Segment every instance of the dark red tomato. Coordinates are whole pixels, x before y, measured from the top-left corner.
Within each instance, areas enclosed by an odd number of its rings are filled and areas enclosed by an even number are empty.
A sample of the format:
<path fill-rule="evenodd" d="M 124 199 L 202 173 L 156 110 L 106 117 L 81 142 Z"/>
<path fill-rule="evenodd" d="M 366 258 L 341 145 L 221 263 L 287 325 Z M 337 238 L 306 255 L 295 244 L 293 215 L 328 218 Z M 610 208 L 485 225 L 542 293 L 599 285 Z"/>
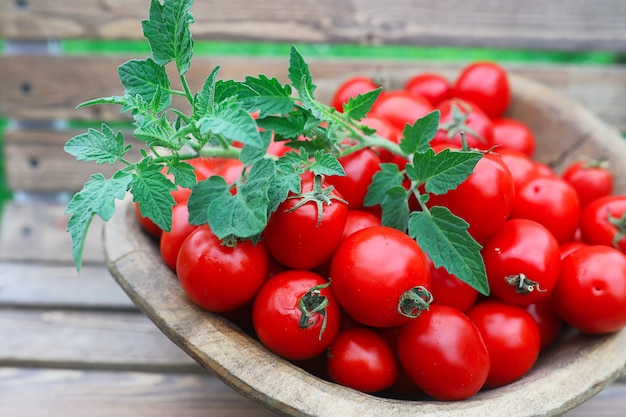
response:
<path fill-rule="evenodd" d="M 500 299 L 509 303 L 524 306 L 535 303 L 548 296 L 553 290 L 558 278 L 561 260 L 558 242 L 547 228 L 534 221 L 525 219 L 511 219 L 504 224 L 485 244 L 482 251 L 491 293 Z"/>
<path fill-rule="evenodd" d="M 431 293 L 433 296 L 433 304 L 444 305 L 456 308 L 462 312 L 466 312 L 476 301 L 478 297 L 478 292 L 472 287 L 455 276 L 451 274 L 443 267 L 435 268 L 434 264 L 429 258 L 429 263 L 431 279 Z"/>
<path fill-rule="evenodd" d="M 440 118 L 440 128 L 431 142 L 432 147 L 439 144 L 448 144 L 452 146 L 460 146 L 462 143 L 462 138 L 461 131 L 465 132 L 465 138 L 468 145 L 471 148 L 486 150 L 490 149 L 493 144 L 493 130 L 492 123 L 488 116 L 475 104 L 465 100 L 461 100 L 457 98 L 453 98 L 442 102 L 435 108 L 441 111 Z"/>
<path fill-rule="evenodd" d="M 139 204 L 135 202 L 134 204 L 135 210 L 136 215 L 142 229 L 152 236 L 158 238 L 160 238 L 163 231 L 159 226 L 154 223 L 151 219 L 142 215 L 139 208 Z"/>
<path fill-rule="evenodd" d="M 437 73 L 422 73 L 414 76 L 409 79 L 404 86 L 404 90 L 412 94 L 422 96 L 429 100 L 434 107 L 445 100 L 452 98 L 453 90 L 451 83 L 445 76 Z"/>
<path fill-rule="evenodd" d="M 509 105 L 511 98 L 511 90 L 506 70 L 498 64 L 493 62 L 475 62 L 462 69 L 454 84 L 454 96 L 475 103 L 491 118 L 501 117 Z"/>
<path fill-rule="evenodd" d="M 592 244 L 597 244 L 615 247 L 626 254 L 626 195 L 612 195 L 601 198 L 590 203 L 582 210 L 580 224 L 580 228 L 582 239 L 586 242 Z"/>
<path fill-rule="evenodd" d="M 348 102 L 350 98 L 375 90 L 380 87 L 375 81 L 368 77 L 362 76 L 355 76 L 344 81 L 336 90 L 331 101 L 331 105 L 339 112 L 343 112 L 343 104 Z"/>
<path fill-rule="evenodd" d="M 536 146 L 536 139 L 534 134 L 527 124 L 519 120 L 504 117 L 492 119 L 493 131 L 493 145 L 504 148 L 516 150 L 521 152 L 529 157 L 533 156 Z"/>
<path fill-rule="evenodd" d="M 432 195 L 427 204 L 431 207 L 439 205 L 449 208 L 451 212 L 460 217 L 469 223 L 469 233 L 480 243 L 484 242 L 487 238 L 499 230 L 509 217 L 514 199 L 514 186 L 512 177 L 510 172 L 498 154 L 492 153 L 486 153 L 475 166 L 474 171 L 468 178 L 455 189 L 443 195 Z"/>
<path fill-rule="evenodd" d="M 243 306 L 252 300 L 268 275 L 269 263 L 269 256 L 263 241 L 254 244 L 250 241 L 238 241 L 235 246 L 224 245 L 213 233 L 206 224 L 199 227 L 188 236 L 182 244 L 177 258 L 176 269 L 181 286 L 190 299 L 201 308 L 214 312 L 225 312 L 234 310 Z"/>
<path fill-rule="evenodd" d="M 562 178 L 573 186 L 577 193 L 582 207 L 595 200 L 612 194 L 613 190 L 613 175 L 605 162 L 599 161 L 575 161 L 568 166 L 562 174 Z"/>
<path fill-rule="evenodd" d="M 363 149 L 349 154 L 338 159 L 343 167 L 346 174 L 345 176 L 327 176 L 325 182 L 335 187 L 339 194 L 347 201 L 350 208 L 355 209 L 361 208 L 370 184 L 375 173 L 380 170 L 380 160 L 377 154 L 371 149 Z"/>
<path fill-rule="evenodd" d="M 496 388 L 510 383 L 521 378 L 530 370 L 537 360 L 540 351 L 541 339 L 539 328 L 532 316 L 526 309 L 495 300 L 488 300 L 477 304 L 466 314 L 475 323 L 481 334 L 489 353 L 491 364 L 490 371 L 485 383 L 485 388 Z"/>
<path fill-rule="evenodd" d="M 526 182 L 535 177 L 540 175 L 533 160 L 521 152 L 516 150 L 504 148 L 499 148 L 495 151 L 501 156 L 502 160 L 509 169 L 511 173 L 516 191 Z"/>
<path fill-rule="evenodd" d="M 432 304 L 430 309 L 403 326 L 398 337 L 398 356 L 403 367 L 418 387 L 437 400 L 447 401 L 467 399 L 477 393 L 483 386 L 489 373 L 490 365 L 489 353 L 477 327 L 466 315 L 451 307 Z"/>
<path fill-rule="evenodd" d="M 160 243 L 160 251 L 163 261 L 171 270 L 175 271 L 178 254 L 183 242 L 197 227 L 188 223 L 188 209 L 187 204 L 179 203 L 174 206 L 172 210 L 172 226 L 169 232 L 164 231 L 161 236 Z"/>
<path fill-rule="evenodd" d="M 360 123 L 366 126 L 376 130 L 376 134 L 394 143 L 398 144 L 402 138 L 402 134 L 400 130 L 386 120 L 379 117 L 369 116 L 361 119 Z M 385 149 L 379 148 L 375 148 L 381 162 L 392 162 L 396 155 Z"/>
<path fill-rule="evenodd" d="M 399 367 L 394 353 L 383 337 L 372 330 L 362 327 L 352 327 L 340 331 L 328 350 L 327 357 L 327 368 L 328 374 L 333 381 L 342 385 L 367 393 L 381 391 L 391 386 L 397 381 L 399 373 Z"/>
<path fill-rule="evenodd" d="M 517 218 L 533 220 L 545 226 L 554 236 L 559 244 L 572 240 L 578 227 L 580 215 L 580 205 L 577 194 L 573 187 L 561 178 L 555 177 L 538 176 L 527 182 L 516 191 L 510 218 Z"/>
<path fill-rule="evenodd" d="M 557 339 L 561 331 L 563 324 L 561 319 L 557 312 L 551 297 L 547 297 L 537 303 L 527 306 L 526 309 L 531 315 L 533 317 L 539 328 L 541 341 L 540 346 L 540 350 L 544 350 L 551 346 Z"/>
<path fill-rule="evenodd" d="M 338 334 L 341 320 L 341 309 L 328 285 L 328 281 L 314 272 L 303 270 L 286 270 L 267 280 L 260 290 L 254 302 L 252 313 L 254 329 L 259 339 L 268 349 L 285 358 L 295 360 L 309 359 L 318 356 L 328 348 Z"/>
<path fill-rule="evenodd" d="M 588 245 L 588 244 L 580 240 L 573 240 L 568 242 L 561 244 L 559 248 L 561 256 L 561 259 L 573 252 L 583 247 L 589 246 Z"/>
<path fill-rule="evenodd" d="M 343 200 L 342 196 L 332 187 L 325 183 L 321 183 L 320 177 L 314 177 L 303 180 L 301 184 L 301 192 L 299 196 L 291 195 L 271 214 L 263 234 L 264 240 L 271 255 L 280 263 L 290 268 L 299 269 L 312 269 L 322 264 L 331 257 L 342 238 L 347 217 L 348 205 Z M 327 193 L 328 204 L 320 200 L 319 193 Z M 317 208 L 321 206 L 321 219 Z"/>
<path fill-rule="evenodd" d="M 372 107 L 370 114 L 372 116 L 383 118 L 392 124 L 402 133 L 406 125 L 412 125 L 418 120 L 434 110 L 430 102 L 422 96 L 414 95 L 402 90 L 382 92 Z"/>
<path fill-rule="evenodd" d="M 381 218 L 377 216 L 370 212 L 362 210 L 356 209 L 350 209 L 348 212 L 345 228 L 344 227 L 343 239 L 344 239 L 353 233 L 357 231 L 368 227 L 379 226 L 381 225 Z"/>
<path fill-rule="evenodd" d="M 558 313 L 565 322 L 583 332 L 591 334 L 602 334 L 615 332 L 626 326 L 626 255 L 614 248 L 602 245 L 592 245 L 588 247 L 579 249 L 563 259 L 559 281 L 554 291 L 554 302 Z"/>
<path fill-rule="evenodd" d="M 363 324 L 376 327 L 401 325 L 410 319 L 398 312 L 399 304 L 406 299 L 413 288 L 422 287 L 428 290 L 430 283 L 429 267 L 426 256 L 414 240 L 399 230 L 384 226 L 374 226 L 355 232 L 341 242 L 331 260 L 330 275 L 332 282 L 332 289 L 343 308 L 351 317 Z"/>

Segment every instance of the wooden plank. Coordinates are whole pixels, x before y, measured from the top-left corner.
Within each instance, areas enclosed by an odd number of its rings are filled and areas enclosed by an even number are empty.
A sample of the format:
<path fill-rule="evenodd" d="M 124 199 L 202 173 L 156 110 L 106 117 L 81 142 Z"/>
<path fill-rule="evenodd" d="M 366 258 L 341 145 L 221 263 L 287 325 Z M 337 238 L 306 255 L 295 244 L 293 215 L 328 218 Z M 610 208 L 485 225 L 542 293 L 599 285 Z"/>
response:
<path fill-rule="evenodd" d="M 67 217 L 64 213 L 65 205 L 60 203 L 24 202 L 9 202 L 4 207 L 0 232 L 0 261 L 41 262 L 47 262 L 55 264 L 73 265 L 70 234 L 66 232 Z M 103 259 L 101 237 L 102 223 L 99 218 L 94 218 L 86 240 L 83 258 L 85 264 L 95 263 L 102 265 Z"/>
<path fill-rule="evenodd" d="M 108 417 L 112 416 L 125 417 L 232 417 L 268 417 L 277 415 L 235 392 L 212 376 L 202 375 L 158 374 L 135 372 L 120 372 L 10 368 L 0 368 L 0 400 L 3 412 L 8 416 L 53 417 Z M 566 413 L 563 417 L 623 417 L 626 395 L 626 384 L 613 384 L 584 404 Z"/>
<path fill-rule="evenodd" d="M 159 374 L 136 372 L 88 372 L 80 370 L 50 370 L 15 368 L 0 368 L 0 404 L 2 404 L 2 415 L 9 416 L 50 417 L 175 417 L 270 417 L 276 415 L 263 407 L 241 396 L 212 376 L 207 375 Z"/>
<path fill-rule="evenodd" d="M 129 57 L 115 56 L 83 57 L 42 56 L 2 56 L 0 62 L 0 113 L 7 117 L 22 119 L 66 119 L 111 120 L 128 119 L 128 115 L 120 115 L 118 106 L 106 105 L 94 106 L 79 110 L 74 109 L 77 104 L 98 97 L 123 94 L 123 89 L 117 77 L 117 67 Z M 542 65 L 526 65 L 518 63 L 502 63 L 513 73 L 523 75 L 544 83 L 584 104 L 608 123 L 626 131 L 626 113 L 620 110 L 626 107 L 626 89 L 614 87 L 626 84 L 626 66 Z M 428 70 L 437 70 L 454 78 L 465 62 L 429 62 L 419 61 L 314 59 L 310 61 L 311 71 L 318 85 L 317 98 L 328 103 L 335 87 L 350 75 L 355 74 L 375 75 L 383 79 L 392 78 L 398 71 L 407 75 Z M 200 89 L 211 69 L 220 64 L 220 77 L 228 79 L 243 79 L 246 75 L 263 73 L 287 82 L 288 58 L 199 57 L 187 75 L 192 90 L 196 91 Z M 181 101 L 175 101 L 176 105 L 182 106 Z"/>
<path fill-rule="evenodd" d="M 522 2 L 499 2 L 478 7 L 472 2 L 461 0 L 441 0 L 435 4 L 428 1 L 397 0 L 393 2 L 366 0 L 343 2 L 327 0 L 293 2 L 286 0 L 258 1 L 253 4 L 240 0 L 225 2 L 207 0 L 196 4 L 192 9 L 196 22 L 191 28 L 196 39 L 225 39 L 300 42 L 376 44 L 461 45 L 519 48 L 626 51 L 626 26 L 622 18 L 626 13 L 626 4 L 620 0 L 575 1 L 566 3 L 529 0 Z M 80 0 L 21 2 L 13 0 L 0 0 L 0 37 L 15 39 L 75 38 L 82 39 L 136 39 L 142 36 L 140 21 L 148 16 L 148 0 Z"/>
<path fill-rule="evenodd" d="M 0 262 L 0 306 L 41 309 L 66 309 L 135 310 L 134 304 L 115 282 L 104 265 L 93 266 L 89 265 L 84 266 L 79 274 L 73 265 L 51 265 L 44 263 Z"/>
<path fill-rule="evenodd" d="M 0 358 L 0 366 L 28 366 L 77 369 L 138 370 L 161 372 L 205 372 L 202 368 L 174 344 L 146 317 L 136 312 L 113 312 L 54 310 L 30 310 L 5 308 L 0 310 Z"/>

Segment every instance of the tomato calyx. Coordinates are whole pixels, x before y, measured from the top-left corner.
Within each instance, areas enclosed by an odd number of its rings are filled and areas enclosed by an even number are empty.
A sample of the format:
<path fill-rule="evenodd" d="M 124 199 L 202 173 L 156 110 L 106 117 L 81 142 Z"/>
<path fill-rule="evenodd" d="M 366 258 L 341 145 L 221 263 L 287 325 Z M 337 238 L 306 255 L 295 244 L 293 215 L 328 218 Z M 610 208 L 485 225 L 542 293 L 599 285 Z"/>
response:
<path fill-rule="evenodd" d="M 301 329 L 306 329 L 315 324 L 313 316 L 316 312 L 323 316 L 322 324 L 318 338 L 321 340 L 327 324 L 326 308 L 329 304 L 328 298 L 320 293 L 321 291 L 329 286 L 330 282 L 329 282 L 311 287 L 298 301 L 298 307 L 302 314 L 299 324 Z"/>
<path fill-rule="evenodd" d="M 451 107 L 451 117 L 450 121 L 441 123 L 440 128 L 447 132 L 448 138 L 452 138 L 459 134 L 464 133 L 462 132 L 468 133 L 484 143 L 487 141 L 478 133 L 469 126 L 467 122 L 471 113 L 471 106 L 464 106 L 466 113 L 462 112 L 459 104 L 453 103 Z"/>
<path fill-rule="evenodd" d="M 540 287 L 538 282 L 531 280 L 522 273 L 522 274 L 506 276 L 504 279 L 506 283 L 510 286 L 515 287 L 515 292 L 522 295 L 527 295 L 535 291 L 542 292 L 546 291 Z"/>
<path fill-rule="evenodd" d="M 298 198 L 302 199 L 298 203 L 287 211 L 289 212 L 295 210 L 309 202 L 315 203 L 317 207 L 317 227 L 319 227 L 321 223 L 323 215 L 323 206 L 332 204 L 333 200 L 339 201 L 345 204 L 349 203 L 342 198 L 336 195 L 333 195 L 334 187 L 331 185 L 326 187 L 322 187 L 324 180 L 322 175 L 317 174 L 314 177 L 313 189 L 311 191 L 287 197 L 293 199 Z"/>
<path fill-rule="evenodd" d="M 424 311 L 428 310 L 433 300 L 432 294 L 423 286 L 416 286 L 405 292 L 401 296 L 398 305 L 397 313 L 409 318 L 416 318 Z"/>
<path fill-rule="evenodd" d="M 614 226 L 618 230 L 612 240 L 612 244 L 615 248 L 620 249 L 619 243 L 626 235 L 626 213 L 623 213 L 621 217 L 614 217 L 611 213 L 607 211 L 607 220 L 610 225 Z"/>

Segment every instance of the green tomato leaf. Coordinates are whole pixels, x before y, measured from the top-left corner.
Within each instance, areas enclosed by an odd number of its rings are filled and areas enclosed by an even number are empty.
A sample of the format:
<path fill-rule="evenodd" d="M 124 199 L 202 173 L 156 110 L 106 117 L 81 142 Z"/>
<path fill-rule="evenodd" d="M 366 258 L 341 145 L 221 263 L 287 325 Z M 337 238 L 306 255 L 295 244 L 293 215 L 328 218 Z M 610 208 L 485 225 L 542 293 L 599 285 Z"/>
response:
<path fill-rule="evenodd" d="M 199 127 L 201 134 L 221 135 L 231 141 L 238 141 L 246 145 L 261 148 L 265 144 L 258 130 L 256 122 L 250 114 L 241 104 L 233 99 L 226 102 L 219 103 L 216 107 L 214 113 L 206 115 L 198 120 L 197 125 Z"/>
<path fill-rule="evenodd" d="M 139 95 L 147 102 L 154 102 L 155 111 L 159 112 L 166 109 L 171 104 L 170 81 L 164 66 L 158 64 L 149 57 L 145 60 L 130 60 L 121 65 L 118 69 L 118 74 L 121 81 L 125 88 L 125 94 L 132 96 Z"/>
<path fill-rule="evenodd" d="M 267 223 L 270 202 L 268 191 L 272 184 L 275 174 L 275 164 L 273 160 L 266 158 L 256 163 L 250 170 L 244 184 L 238 184 L 236 195 L 224 194 L 218 197 L 211 202 L 208 209 L 208 224 L 216 236 L 220 239 L 233 235 L 242 238 L 251 238 L 260 234 Z"/>
<path fill-rule="evenodd" d="M 267 131 L 273 131 L 277 138 L 290 139 L 299 137 L 304 132 L 305 126 L 305 120 L 300 113 L 296 113 L 286 118 L 275 116 L 269 116 L 257 120 L 258 126 Z"/>
<path fill-rule="evenodd" d="M 167 168 L 167 172 L 173 176 L 175 184 L 184 188 L 190 189 L 194 188 L 197 182 L 197 178 L 195 172 L 195 168 L 187 162 L 181 161 L 176 160 L 168 163 Z"/>
<path fill-rule="evenodd" d="M 205 81 L 202 89 L 196 96 L 194 102 L 194 113 L 197 118 L 199 118 L 208 114 L 213 113 L 215 101 L 215 91 L 216 79 L 220 68 L 219 66 L 214 68 Z"/>
<path fill-rule="evenodd" d="M 212 176 L 207 179 L 200 182 L 193 188 L 188 201 L 189 223 L 195 225 L 200 225 L 208 223 L 208 208 L 212 201 L 221 196 L 224 195 L 230 194 L 230 186 L 222 176 Z"/>
<path fill-rule="evenodd" d="M 312 79 L 308 65 L 300 53 L 295 46 L 291 46 L 288 74 L 292 84 L 297 91 L 300 91 L 303 86 L 312 94 L 315 89 L 315 85 L 313 84 Z"/>
<path fill-rule="evenodd" d="M 406 125 L 403 134 L 403 138 L 399 144 L 400 148 L 405 154 L 410 155 L 416 152 L 421 153 L 426 152 L 430 147 L 430 141 L 433 139 L 439 128 L 440 113 L 438 109 L 419 119 L 412 125 Z"/>
<path fill-rule="evenodd" d="M 366 116 L 374 103 L 379 96 L 383 88 L 378 88 L 378 89 L 362 94 L 360 94 L 355 97 L 351 97 L 348 102 L 343 104 L 343 113 L 353 120 L 359 120 Z"/>
<path fill-rule="evenodd" d="M 369 207 L 381 204 L 388 198 L 388 190 L 397 186 L 401 186 L 405 176 L 400 172 L 399 168 L 396 164 L 388 163 L 384 163 L 380 165 L 381 169 L 375 173 L 372 179 L 372 183 L 368 186 L 368 191 L 364 200 L 364 205 Z"/>
<path fill-rule="evenodd" d="M 381 224 L 387 226 L 395 228 L 406 233 L 408 226 L 410 210 L 408 202 L 409 194 L 407 190 L 401 185 L 396 185 L 386 190 L 386 194 L 384 199 L 381 203 L 382 215 L 381 220 Z"/>
<path fill-rule="evenodd" d="M 253 111 L 260 110 L 259 119 L 271 114 L 278 115 L 284 115 L 293 110 L 295 103 L 291 95 L 292 91 L 290 85 L 283 85 L 275 78 L 269 78 L 264 75 L 260 75 L 257 77 L 246 77 L 245 85 L 251 89 L 256 94 L 246 97 L 244 101 L 248 107 Z"/>
<path fill-rule="evenodd" d="M 422 153 L 415 153 L 411 164 L 407 164 L 406 169 L 407 176 L 413 181 L 419 184 L 425 184 L 425 189 L 428 193 L 437 194 L 444 194 L 454 189 L 465 180 L 472 173 L 475 166 L 481 158 L 482 154 L 476 151 L 461 151 L 445 149 L 436 154 L 432 149 Z"/>
<path fill-rule="evenodd" d="M 108 221 L 112 216 L 115 210 L 115 199 L 124 199 L 133 175 L 126 171 L 118 171 L 112 178 L 107 179 L 101 174 L 93 174 L 90 181 L 86 182 L 81 191 L 75 194 L 66 207 L 65 213 L 70 215 L 67 226 L 67 230 L 70 234 L 72 241 L 72 253 L 76 267 L 79 272 L 82 264 L 82 258 L 87 232 L 94 215 L 101 217 L 104 221 Z"/>
<path fill-rule="evenodd" d="M 263 140 L 263 146 L 259 147 L 252 146 L 248 145 L 244 145 L 238 158 L 242 161 L 246 167 L 252 165 L 261 159 L 265 157 L 272 138 L 272 134 L 271 131 L 260 132 L 261 139 Z"/>
<path fill-rule="evenodd" d="M 130 146 L 125 146 L 124 138 L 121 132 L 116 133 L 106 124 L 101 125 L 102 132 L 91 128 L 85 133 L 78 135 L 70 139 L 64 146 L 64 150 L 78 160 L 85 161 L 94 161 L 98 164 L 102 164 L 106 163 L 113 164 L 123 159 Z"/>
<path fill-rule="evenodd" d="M 283 165 L 279 163 L 277 167 L 277 173 L 274 177 L 271 185 L 268 190 L 269 203 L 268 206 L 268 214 L 270 214 L 276 210 L 280 204 L 286 199 L 290 192 L 293 193 L 298 193 L 301 189 L 302 172 L 293 166 Z"/>
<path fill-rule="evenodd" d="M 172 209 L 175 203 L 174 198 L 171 193 L 177 187 L 167 177 L 162 171 L 162 166 L 158 164 L 153 164 L 150 158 L 146 158 L 135 165 L 135 171 L 130 185 L 133 196 L 133 201 L 138 203 L 141 214 L 151 220 L 164 231 L 168 231 L 171 229 L 172 217 Z"/>
<path fill-rule="evenodd" d="M 152 0 L 150 5 L 149 20 L 142 21 L 143 32 L 150 45 L 154 59 L 159 65 L 165 65 L 174 60 L 180 75 L 184 74 L 188 71 L 193 52 L 193 42 L 189 26 L 194 20 L 194 16 L 189 12 L 194 0 L 163 0 L 163 4 L 158 0 Z"/>
<path fill-rule="evenodd" d="M 409 222 L 409 235 L 414 238 L 431 259 L 436 267 L 443 267 L 449 272 L 468 284 L 484 295 L 489 295 L 489 288 L 484 263 L 480 252 L 481 247 L 471 236 L 467 230 L 469 226 L 464 220 L 454 215 L 446 207 L 436 206 L 431 208 L 429 212 L 412 212 Z"/>
<path fill-rule="evenodd" d="M 179 138 L 167 119 L 164 113 L 161 118 L 149 117 L 143 118 L 136 123 L 136 127 L 133 133 L 136 138 L 144 142 L 151 147 L 162 147 L 179 150 L 182 146 L 178 140 Z"/>
<path fill-rule="evenodd" d="M 310 169 L 314 174 L 318 175 L 331 176 L 335 175 L 340 176 L 345 176 L 346 174 L 341 164 L 335 156 L 331 154 L 324 150 L 316 150 L 313 155 L 313 161 L 310 165 Z"/>

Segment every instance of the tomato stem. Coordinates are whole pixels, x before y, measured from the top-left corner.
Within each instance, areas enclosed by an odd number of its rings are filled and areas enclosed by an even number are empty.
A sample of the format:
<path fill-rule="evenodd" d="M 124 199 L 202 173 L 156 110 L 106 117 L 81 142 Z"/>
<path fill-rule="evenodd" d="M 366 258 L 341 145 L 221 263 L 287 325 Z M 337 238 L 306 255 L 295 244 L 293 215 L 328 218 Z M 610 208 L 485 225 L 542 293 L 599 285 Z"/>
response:
<path fill-rule="evenodd" d="M 515 287 L 515 292 L 522 295 L 527 295 L 535 291 L 543 292 L 547 291 L 540 287 L 538 282 L 529 279 L 524 273 L 516 275 L 511 275 L 504 278 L 505 282 L 510 286 Z"/>
<path fill-rule="evenodd" d="M 316 204 L 318 213 L 316 226 L 320 227 L 323 215 L 323 204 L 331 205 L 333 200 L 339 201 L 348 205 L 347 201 L 338 196 L 331 194 L 334 189 L 332 185 L 325 188 L 322 187 L 323 183 L 323 175 L 315 175 L 313 189 L 309 192 L 299 194 L 290 196 L 287 198 L 301 198 L 301 200 L 293 207 L 286 211 L 290 212 L 297 209 L 308 202 L 312 202 Z"/>
<path fill-rule="evenodd" d="M 621 217 L 616 217 L 612 215 L 608 210 L 607 213 L 607 220 L 610 225 L 614 226 L 618 230 L 612 240 L 612 244 L 615 248 L 620 249 L 619 241 L 626 236 L 626 213 L 623 213 Z"/>
<path fill-rule="evenodd" d="M 429 307 L 433 300 L 433 295 L 423 286 L 417 286 L 403 293 L 400 298 L 397 311 L 402 315 L 409 318 L 416 318 L 424 311 L 429 309 Z"/>
<path fill-rule="evenodd" d="M 302 314 L 299 325 L 301 329 L 305 329 L 315 324 L 313 317 L 314 313 L 318 313 L 323 316 L 323 319 L 318 339 L 321 340 L 327 325 L 327 321 L 326 308 L 329 304 L 327 297 L 321 294 L 321 290 L 329 286 L 330 282 L 314 286 L 305 293 L 298 301 L 298 306 Z"/>

